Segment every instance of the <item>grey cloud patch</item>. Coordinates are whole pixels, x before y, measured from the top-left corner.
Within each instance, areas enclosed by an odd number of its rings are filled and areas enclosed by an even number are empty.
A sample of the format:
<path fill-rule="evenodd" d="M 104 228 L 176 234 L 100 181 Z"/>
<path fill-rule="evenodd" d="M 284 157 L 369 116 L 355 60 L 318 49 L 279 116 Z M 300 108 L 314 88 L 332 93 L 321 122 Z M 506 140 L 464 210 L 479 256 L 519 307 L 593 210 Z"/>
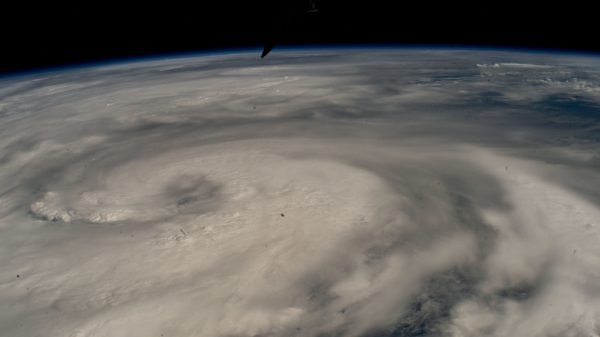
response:
<path fill-rule="evenodd" d="M 600 62 L 591 59 L 498 52 L 420 51 L 283 53 L 264 62 L 247 55 L 210 56 L 91 68 L 20 79 L 4 79 L 0 91 L 0 164 L 0 278 L 7 280 L 0 292 L 0 323 L 10 336 L 29 336 L 43 330 L 50 336 L 76 335 L 155 334 L 219 336 L 532 336 L 598 334 L 600 298 L 594 280 L 598 278 L 600 228 L 597 119 L 600 96 Z"/>
<path fill-rule="evenodd" d="M 538 109 L 540 109 L 549 115 L 552 120 L 556 120 L 565 124 L 570 123 L 576 123 L 575 125 L 584 127 L 592 123 L 596 123 L 600 122 L 600 103 L 597 101 L 583 96 L 562 94 L 555 94 L 547 96 L 541 101 L 534 103 Z"/>

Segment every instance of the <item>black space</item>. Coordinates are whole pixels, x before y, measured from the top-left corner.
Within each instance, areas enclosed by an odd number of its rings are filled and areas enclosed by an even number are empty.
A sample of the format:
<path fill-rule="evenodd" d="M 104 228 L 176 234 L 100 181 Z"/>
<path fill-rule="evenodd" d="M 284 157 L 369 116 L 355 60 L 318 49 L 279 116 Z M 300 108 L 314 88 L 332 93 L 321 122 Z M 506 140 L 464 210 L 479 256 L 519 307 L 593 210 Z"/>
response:
<path fill-rule="evenodd" d="M 316 0 L 318 13 L 306 14 L 310 7 L 309 0 L 230 1 L 221 0 L 189 3 L 167 2 L 148 2 L 131 5 L 81 2 L 77 5 L 68 5 L 26 3 L 13 8 L 6 6 L 2 9 L 0 28 L 4 36 L 0 61 L 0 72 L 14 71 L 66 64 L 159 54 L 226 48 L 259 47 L 271 40 L 276 45 L 272 53 L 277 53 L 277 46 L 300 44 L 433 44 L 448 45 L 558 49 L 600 52 L 599 29 L 592 1 L 586 5 L 569 2 L 534 4 L 522 2 L 437 3 L 433 2 L 369 1 Z"/>

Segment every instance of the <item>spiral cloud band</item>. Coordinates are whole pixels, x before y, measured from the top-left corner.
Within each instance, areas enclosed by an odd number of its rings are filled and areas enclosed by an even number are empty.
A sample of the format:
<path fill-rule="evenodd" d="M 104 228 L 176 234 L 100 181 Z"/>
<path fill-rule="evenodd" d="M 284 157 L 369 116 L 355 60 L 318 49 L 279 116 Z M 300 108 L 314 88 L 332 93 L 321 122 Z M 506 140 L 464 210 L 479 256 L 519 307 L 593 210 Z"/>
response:
<path fill-rule="evenodd" d="M 576 336 L 600 336 L 600 59 L 581 56 L 485 51 L 411 50 L 282 52 L 262 61 L 253 54 L 216 55 L 108 65 L 0 79 L 0 329 L 3 336 Z"/>

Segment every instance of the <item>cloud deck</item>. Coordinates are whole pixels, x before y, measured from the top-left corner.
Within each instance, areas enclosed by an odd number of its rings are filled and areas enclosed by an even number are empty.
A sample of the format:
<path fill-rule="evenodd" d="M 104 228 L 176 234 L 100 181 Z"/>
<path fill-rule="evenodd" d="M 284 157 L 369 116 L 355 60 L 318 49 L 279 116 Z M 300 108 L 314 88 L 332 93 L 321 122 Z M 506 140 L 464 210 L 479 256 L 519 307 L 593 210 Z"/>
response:
<path fill-rule="evenodd" d="M 0 325 L 7 336 L 193 336 L 555 336 L 595 336 L 600 334 L 600 248 L 600 175 L 598 167 L 600 133 L 600 61 L 592 58 L 502 52 L 454 51 L 368 51 L 281 53 L 260 61 L 253 55 L 212 56 L 125 64 L 49 73 L 0 81 Z"/>

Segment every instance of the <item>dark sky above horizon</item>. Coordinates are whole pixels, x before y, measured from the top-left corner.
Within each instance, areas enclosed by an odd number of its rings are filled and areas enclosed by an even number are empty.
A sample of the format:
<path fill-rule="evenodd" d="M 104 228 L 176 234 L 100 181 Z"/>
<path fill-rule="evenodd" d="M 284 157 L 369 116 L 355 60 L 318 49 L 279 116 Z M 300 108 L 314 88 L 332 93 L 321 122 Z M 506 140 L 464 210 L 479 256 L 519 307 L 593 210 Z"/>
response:
<path fill-rule="evenodd" d="M 389 2 L 379 0 L 358 2 L 335 0 L 316 0 L 318 13 L 308 14 L 310 0 L 276 0 L 235 2 L 225 0 L 190 4 L 172 2 L 131 6 L 86 3 L 75 6 L 53 4 L 40 6 L 29 3 L 18 8 L 5 8 L 0 27 L 5 34 L 0 61 L 0 72 L 15 71 L 67 64 L 156 54 L 258 46 L 272 40 L 276 46 L 295 44 L 367 44 L 371 43 L 464 45 L 564 49 L 591 51 L 600 51 L 600 44 L 594 33 L 598 31 L 592 6 L 574 3 L 537 5 L 514 2 L 492 2 L 480 3 L 476 6 L 467 3 Z"/>

